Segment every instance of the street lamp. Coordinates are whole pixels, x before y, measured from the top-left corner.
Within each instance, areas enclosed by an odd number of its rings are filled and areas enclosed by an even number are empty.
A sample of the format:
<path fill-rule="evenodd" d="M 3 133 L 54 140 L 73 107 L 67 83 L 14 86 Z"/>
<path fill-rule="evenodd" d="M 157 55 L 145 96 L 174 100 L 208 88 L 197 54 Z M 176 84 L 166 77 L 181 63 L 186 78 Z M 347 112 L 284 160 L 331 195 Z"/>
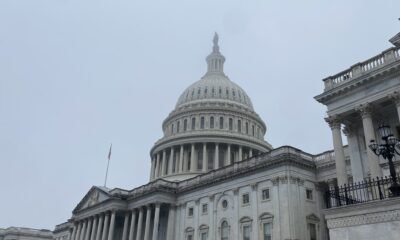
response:
<path fill-rule="evenodd" d="M 400 196 L 400 186 L 397 181 L 396 171 L 393 162 L 393 158 L 395 154 L 400 155 L 400 142 L 391 132 L 390 126 L 386 125 L 382 125 L 377 128 L 383 142 L 379 144 L 373 140 L 370 141 L 369 148 L 378 156 L 382 156 L 383 158 L 388 160 L 390 173 L 393 183 L 389 189 L 393 196 Z"/>

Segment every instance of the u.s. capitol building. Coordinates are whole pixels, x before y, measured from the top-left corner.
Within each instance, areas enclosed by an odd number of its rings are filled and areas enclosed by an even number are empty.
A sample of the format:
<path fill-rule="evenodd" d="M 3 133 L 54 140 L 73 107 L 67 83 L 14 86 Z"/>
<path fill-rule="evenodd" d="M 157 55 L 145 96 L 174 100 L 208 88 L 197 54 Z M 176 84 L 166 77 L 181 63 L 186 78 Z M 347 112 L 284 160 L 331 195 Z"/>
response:
<path fill-rule="evenodd" d="M 388 175 L 388 163 L 370 153 L 367 145 L 370 139 L 376 138 L 378 121 L 384 117 L 391 125 L 397 138 L 400 134 L 400 34 L 391 39 L 395 47 L 387 48 L 383 53 L 324 80 L 326 90 L 315 99 L 329 107 L 327 121 L 332 130 L 334 150 L 315 155 L 310 154 L 289 146 L 274 148 L 264 139 L 267 132 L 267 126 L 256 112 L 249 97 L 243 89 L 228 78 L 223 71 L 225 57 L 219 52 L 218 35 L 214 35 L 212 53 L 206 58 L 207 71 L 203 77 L 188 87 L 180 96 L 175 107 L 162 123 L 163 135 L 150 150 L 151 162 L 149 183 L 131 190 L 93 186 L 73 210 L 72 216 L 67 222 L 57 226 L 53 233 L 56 240 L 212 240 L 262 239 L 319 240 L 328 239 L 328 231 L 331 239 L 365 239 L 369 236 L 379 239 L 396 239 L 392 238 L 376 238 L 374 233 L 357 228 L 366 224 L 375 224 L 377 231 L 387 229 L 385 223 L 390 221 L 393 232 L 400 230 L 400 198 L 394 198 L 377 203 L 372 201 L 354 208 L 342 206 L 332 210 L 326 210 L 325 192 L 335 186 Z M 341 130 L 344 126 L 349 145 L 343 146 Z M 353 195 L 351 200 L 356 203 Z"/>

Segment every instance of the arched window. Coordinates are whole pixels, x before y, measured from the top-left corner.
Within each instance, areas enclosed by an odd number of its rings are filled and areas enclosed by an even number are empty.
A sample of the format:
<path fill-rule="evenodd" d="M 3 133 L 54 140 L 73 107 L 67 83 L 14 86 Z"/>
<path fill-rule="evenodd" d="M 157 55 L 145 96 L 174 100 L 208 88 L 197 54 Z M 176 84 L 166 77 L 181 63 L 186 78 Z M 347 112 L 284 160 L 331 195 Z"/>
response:
<path fill-rule="evenodd" d="M 223 221 L 221 225 L 221 240 L 228 240 L 229 238 L 229 227 L 227 221 Z"/>
<path fill-rule="evenodd" d="M 224 121 L 223 117 L 220 117 L 219 122 L 219 128 L 222 129 L 224 128 Z"/>
<path fill-rule="evenodd" d="M 205 121 L 204 117 L 201 117 L 200 124 L 200 128 L 203 129 L 204 129 Z"/>
<path fill-rule="evenodd" d="M 184 124 L 183 129 L 184 127 L 183 131 L 187 131 L 187 119 L 184 119 Z"/>
<path fill-rule="evenodd" d="M 214 118 L 212 115 L 210 118 L 210 128 L 213 129 L 214 127 Z"/>

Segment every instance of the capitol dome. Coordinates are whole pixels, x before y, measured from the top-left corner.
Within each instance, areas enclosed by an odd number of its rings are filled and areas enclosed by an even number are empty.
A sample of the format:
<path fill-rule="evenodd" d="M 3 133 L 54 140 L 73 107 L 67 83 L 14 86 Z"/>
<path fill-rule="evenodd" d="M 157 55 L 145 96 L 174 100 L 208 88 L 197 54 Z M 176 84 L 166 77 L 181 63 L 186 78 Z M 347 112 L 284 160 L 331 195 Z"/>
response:
<path fill-rule="evenodd" d="M 217 169 L 271 150 L 272 146 L 263 139 L 267 129 L 265 124 L 255 111 L 250 98 L 243 89 L 228 78 L 224 73 L 223 69 L 225 58 L 219 51 L 218 37 L 216 33 L 213 40 L 213 49 L 206 59 L 207 63 L 207 72 L 202 78 L 186 88 L 178 99 L 175 107 L 163 122 L 162 127 L 164 136 L 156 142 L 150 152 L 152 162 L 150 180 L 161 178 L 172 181 L 180 181 L 212 170 Z"/>

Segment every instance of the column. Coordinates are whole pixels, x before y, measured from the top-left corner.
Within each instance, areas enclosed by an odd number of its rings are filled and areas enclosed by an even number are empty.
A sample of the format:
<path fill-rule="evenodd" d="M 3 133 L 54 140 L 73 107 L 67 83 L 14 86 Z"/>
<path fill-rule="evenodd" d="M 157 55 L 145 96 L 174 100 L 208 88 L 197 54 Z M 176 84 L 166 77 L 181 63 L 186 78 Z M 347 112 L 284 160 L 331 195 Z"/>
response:
<path fill-rule="evenodd" d="M 103 224 L 104 219 L 104 215 L 102 214 L 97 218 L 99 218 L 99 222 L 98 224 L 96 236 L 96 240 L 101 240 L 101 232 Z"/>
<path fill-rule="evenodd" d="M 197 166 L 195 162 L 195 145 L 193 144 L 191 144 L 191 150 L 190 165 L 190 170 L 191 172 L 195 172 L 197 168 Z"/>
<path fill-rule="evenodd" d="M 382 172 L 379 163 L 379 157 L 374 154 L 369 148 L 368 146 L 370 142 L 370 140 L 375 140 L 375 132 L 372 119 L 372 109 L 370 104 L 362 104 L 358 109 L 360 112 L 362 119 L 363 126 L 366 146 L 367 155 L 368 159 L 370 174 L 372 178 L 380 177 L 382 176 Z"/>
<path fill-rule="evenodd" d="M 154 224 L 153 229 L 153 236 L 152 240 L 158 240 L 158 231 L 159 223 L 160 207 L 160 203 L 156 203 L 155 208 Z M 137 240 L 139 240 L 138 238 Z"/>
<path fill-rule="evenodd" d="M 184 156 L 184 149 L 183 145 L 180 146 L 180 150 L 179 165 L 179 171 L 178 171 L 179 173 L 183 172 L 183 168 Z"/>
<path fill-rule="evenodd" d="M 167 231 L 167 240 L 175 240 L 175 222 L 176 206 L 174 205 L 170 205 L 169 210 L 168 218 Z"/>
<path fill-rule="evenodd" d="M 126 212 L 125 215 L 124 220 L 123 231 L 122 240 L 127 240 L 128 234 L 128 228 L 129 216 L 129 212 Z"/>
<path fill-rule="evenodd" d="M 90 240 L 95 240 L 95 237 L 97 228 L 98 216 L 93 216 L 92 227 Z"/>
<path fill-rule="evenodd" d="M 341 124 L 338 118 L 330 116 L 331 117 L 329 117 L 325 119 L 326 121 L 329 125 L 332 131 L 332 135 L 334 148 L 335 158 L 336 173 L 338 181 L 338 185 L 341 186 L 345 184 L 348 184 L 348 180 L 346 170 L 346 166 L 343 147 L 341 133 Z"/>
<path fill-rule="evenodd" d="M 154 155 L 151 159 L 151 163 L 150 174 L 150 181 L 154 179 L 155 162 L 155 158 Z"/>
<path fill-rule="evenodd" d="M 215 230 L 214 224 L 215 226 L 214 219 L 214 195 L 210 195 L 209 198 L 209 203 L 210 207 L 208 217 L 209 215 L 209 238 L 210 240 L 214 240 L 215 234 Z M 235 211 L 237 211 L 236 208 Z M 218 229 L 218 228 L 219 227 L 215 228 Z"/>
<path fill-rule="evenodd" d="M 77 232 L 75 238 L 75 240 L 80 240 L 80 238 L 82 226 L 83 223 L 81 222 L 82 221 L 78 222 L 78 227 Z"/>
<path fill-rule="evenodd" d="M 77 231 L 77 225 L 78 224 L 74 223 L 73 231 L 72 232 L 70 240 L 71 238 L 71 240 L 75 240 L 75 236 Z"/>
<path fill-rule="evenodd" d="M 87 222 L 86 218 L 84 221 L 83 219 L 83 224 L 81 232 L 80 240 L 85 240 L 86 232 Z"/>
<path fill-rule="evenodd" d="M 103 227 L 102 240 L 106 240 L 107 238 L 109 223 L 109 213 L 105 213 L 105 218 Z"/>
<path fill-rule="evenodd" d="M 172 174 L 174 161 L 174 154 L 175 156 L 174 152 L 174 148 L 172 147 L 171 146 L 170 156 L 168 169 L 168 173 L 171 174 Z"/>
<path fill-rule="evenodd" d="M 134 240 L 135 235 L 134 237 L 136 222 L 136 210 L 132 210 L 131 219 L 130 229 L 129 234 L 129 240 Z"/>
<path fill-rule="evenodd" d="M 154 175 L 154 179 L 158 178 L 159 176 L 159 170 L 160 158 L 159 153 L 156 153 L 155 156 L 156 160 L 155 158 L 156 162 L 155 163 L 155 167 L 154 171 L 155 171 Z"/>
<path fill-rule="evenodd" d="M 239 146 L 239 151 L 238 155 L 239 153 L 238 160 L 239 162 L 243 160 L 243 151 L 242 146 Z"/>
<path fill-rule="evenodd" d="M 214 165 L 214 169 L 218 169 L 219 167 L 219 144 L 217 143 L 215 143 L 215 150 Z"/>
<path fill-rule="evenodd" d="M 139 214 L 137 227 L 137 231 L 136 240 L 141 240 L 142 233 L 142 229 L 143 215 L 143 208 L 140 208 L 139 210 Z"/>
<path fill-rule="evenodd" d="M 393 93 L 389 95 L 389 99 L 390 99 L 395 103 L 398 115 L 398 119 L 400 122 L 400 93 L 396 91 L 394 92 Z"/>
<path fill-rule="evenodd" d="M 203 143 L 203 160 L 202 158 L 203 163 L 202 168 L 203 166 L 203 172 L 206 172 L 208 169 L 207 151 L 207 144 L 205 143 Z"/>
<path fill-rule="evenodd" d="M 85 240 L 89 240 L 90 234 L 92 230 L 92 223 L 93 219 L 91 218 L 88 219 L 87 227 L 86 231 Z"/>
<path fill-rule="evenodd" d="M 259 225 L 257 224 L 258 216 L 258 194 L 257 183 L 253 184 L 252 185 L 252 208 L 251 206 L 252 210 L 253 219 L 256 221 L 254 225 L 253 226 L 254 228 L 252 232 L 253 232 L 253 239 L 258 239 L 259 229 L 258 231 Z"/>
<path fill-rule="evenodd" d="M 145 227 L 144 240 L 150 240 L 150 228 L 151 212 L 151 206 L 149 205 L 146 206 L 147 211 L 146 214 Z"/>
<path fill-rule="evenodd" d="M 227 149 L 227 165 L 228 165 L 232 164 L 231 159 L 231 146 L 232 145 L 228 144 Z"/>
<path fill-rule="evenodd" d="M 167 162 L 166 155 L 166 151 L 164 148 L 163 152 L 162 163 L 162 168 L 160 176 L 162 176 L 166 175 L 166 166 L 167 168 L 166 163 Z"/>
<path fill-rule="evenodd" d="M 111 220 L 109 229 L 108 240 L 113 240 L 115 225 L 115 221 L 116 213 L 114 209 L 111 214 Z"/>
<path fill-rule="evenodd" d="M 347 139 L 350 158 L 351 164 L 351 169 L 353 178 L 353 182 L 359 182 L 364 180 L 364 174 L 362 161 L 360 153 L 359 145 L 356 132 L 355 133 L 356 129 L 352 126 L 348 124 L 343 130 L 343 133 L 346 135 Z"/>
<path fill-rule="evenodd" d="M 253 151 L 252 148 L 250 148 L 249 153 L 249 154 L 250 159 L 253 155 Z"/>

